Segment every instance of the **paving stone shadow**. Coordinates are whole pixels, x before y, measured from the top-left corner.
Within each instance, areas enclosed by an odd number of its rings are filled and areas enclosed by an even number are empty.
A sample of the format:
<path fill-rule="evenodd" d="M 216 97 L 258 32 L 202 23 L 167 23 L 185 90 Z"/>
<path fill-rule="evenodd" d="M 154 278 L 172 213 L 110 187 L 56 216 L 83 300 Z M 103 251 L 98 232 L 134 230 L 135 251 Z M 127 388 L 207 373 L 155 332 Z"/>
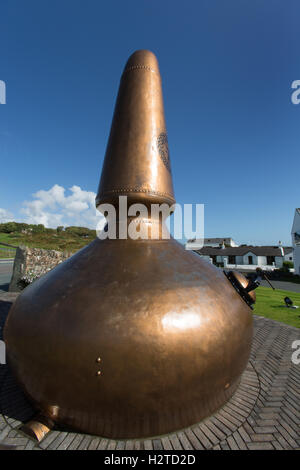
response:
<path fill-rule="evenodd" d="M 0 413 L 7 417 L 20 421 L 28 421 L 34 414 L 34 410 L 30 403 L 21 389 L 15 378 L 13 376 L 8 364 L 0 364 Z M 13 302 L 0 300 L 0 340 L 3 340 L 3 332 L 6 319 Z"/>

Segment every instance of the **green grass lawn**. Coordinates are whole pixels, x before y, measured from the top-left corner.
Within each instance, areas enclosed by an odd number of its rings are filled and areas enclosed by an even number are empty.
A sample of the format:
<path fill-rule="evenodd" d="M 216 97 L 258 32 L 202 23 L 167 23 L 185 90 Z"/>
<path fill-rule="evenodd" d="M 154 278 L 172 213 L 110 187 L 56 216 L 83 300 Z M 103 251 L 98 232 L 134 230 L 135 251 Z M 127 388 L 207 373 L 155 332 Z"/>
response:
<path fill-rule="evenodd" d="M 11 234 L 0 232 L 0 242 L 7 243 L 7 244 L 11 244 L 12 243 L 11 239 L 12 240 Z"/>
<path fill-rule="evenodd" d="M 288 325 L 300 328 L 300 293 L 296 293 L 279 289 L 273 290 L 271 288 L 263 287 L 259 287 L 256 291 L 256 296 L 257 300 L 254 309 L 254 314 L 288 324 Z M 291 309 L 284 307 L 284 297 L 289 296 L 295 304 L 293 305 L 298 305 L 299 309 Z"/>
<path fill-rule="evenodd" d="M 6 248 L 6 247 L 2 245 L 2 247 L 0 244 L 0 259 L 7 258 L 12 258 L 14 257 L 14 253 L 10 250 Z M 9 234 L 3 233 L 0 232 L 0 242 L 6 243 L 10 244 L 11 242 L 11 238 L 10 240 Z M 14 251 L 15 253 L 15 250 Z"/>

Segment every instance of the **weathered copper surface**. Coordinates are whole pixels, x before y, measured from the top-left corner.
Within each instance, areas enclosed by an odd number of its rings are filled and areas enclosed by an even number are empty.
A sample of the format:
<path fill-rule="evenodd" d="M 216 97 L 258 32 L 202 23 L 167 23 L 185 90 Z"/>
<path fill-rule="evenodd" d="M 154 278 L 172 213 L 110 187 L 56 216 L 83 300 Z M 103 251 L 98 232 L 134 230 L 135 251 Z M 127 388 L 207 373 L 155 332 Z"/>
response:
<path fill-rule="evenodd" d="M 238 385 L 240 376 L 247 363 L 252 339 L 252 315 L 250 309 L 221 271 L 173 240 L 101 240 L 97 239 L 25 289 L 11 309 L 5 328 L 5 336 L 9 361 L 16 375 L 38 410 L 56 422 L 60 422 L 82 431 L 114 438 L 126 438 L 158 435 L 179 429 L 200 421 L 226 402 Z M 148 51 L 138 51 L 129 59 L 122 80 L 96 203 L 111 202 L 117 204 L 116 195 L 128 195 L 134 202 L 166 202 L 170 204 L 174 201 L 158 67 L 155 56 Z"/>

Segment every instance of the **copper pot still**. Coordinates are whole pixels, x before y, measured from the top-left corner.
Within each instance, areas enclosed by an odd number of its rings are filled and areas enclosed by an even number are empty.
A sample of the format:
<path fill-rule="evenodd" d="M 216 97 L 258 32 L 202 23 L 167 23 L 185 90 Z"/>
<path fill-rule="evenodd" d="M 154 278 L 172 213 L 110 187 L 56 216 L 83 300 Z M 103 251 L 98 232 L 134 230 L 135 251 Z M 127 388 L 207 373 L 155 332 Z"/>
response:
<path fill-rule="evenodd" d="M 164 434 L 195 424 L 222 406 L 234 392 L 249 358 L 252 336 L 252 311 L 223 272 L 174 240 L 175 239 L 97 239 L 25 289 L 12 307 L 5 326 L 5 339 L 9 365 L 38 412 L 49 419 L 80 431 L 110 438 L 139 438 Z M 134 53 L 127 62 L 121 80 L 96 201 L 97 205 L 107 203 L 118 205 L 118 196 L 127 195 L 129 203 L 155 203 L 173 205 L 174 197 L 163 105 L 161 79 L 157 60 L 153 52 L 142 50 Z M 144 220 L 145 228 L 157 223 L 149 217 Z"/>

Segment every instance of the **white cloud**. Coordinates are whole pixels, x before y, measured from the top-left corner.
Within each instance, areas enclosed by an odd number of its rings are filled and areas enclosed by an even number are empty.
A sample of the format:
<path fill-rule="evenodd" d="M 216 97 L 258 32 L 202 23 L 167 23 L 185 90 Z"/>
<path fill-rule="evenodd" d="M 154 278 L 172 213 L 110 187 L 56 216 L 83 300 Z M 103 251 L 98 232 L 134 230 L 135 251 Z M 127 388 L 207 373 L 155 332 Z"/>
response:
<path fill-rule="evenodd" d="M 14 219 L 13 214 L 6 210 L 7 209 L 0 208 L 0 223 L 4 223 L 15 220 Z"/>
<path fill-rule="evenodd" d="M 43 224 L 47 227 L 55 228 L 60 225 L 67 226 L 73 225 L 78 226 L 85 226 L 95 229 L 99 221 L 103 216 L 95 209 L 95 198 L 96 194 L 94 192 L 86 191 L 75 185 L 67 190 L 61 186 L 55 184 L 50 190 L 40 190 L 33 194 L 33 200 L 24 202 L 21 211 L 25 216 L 25 223 Z M 69 194 L 64 194 L 69 190 Z"/>

